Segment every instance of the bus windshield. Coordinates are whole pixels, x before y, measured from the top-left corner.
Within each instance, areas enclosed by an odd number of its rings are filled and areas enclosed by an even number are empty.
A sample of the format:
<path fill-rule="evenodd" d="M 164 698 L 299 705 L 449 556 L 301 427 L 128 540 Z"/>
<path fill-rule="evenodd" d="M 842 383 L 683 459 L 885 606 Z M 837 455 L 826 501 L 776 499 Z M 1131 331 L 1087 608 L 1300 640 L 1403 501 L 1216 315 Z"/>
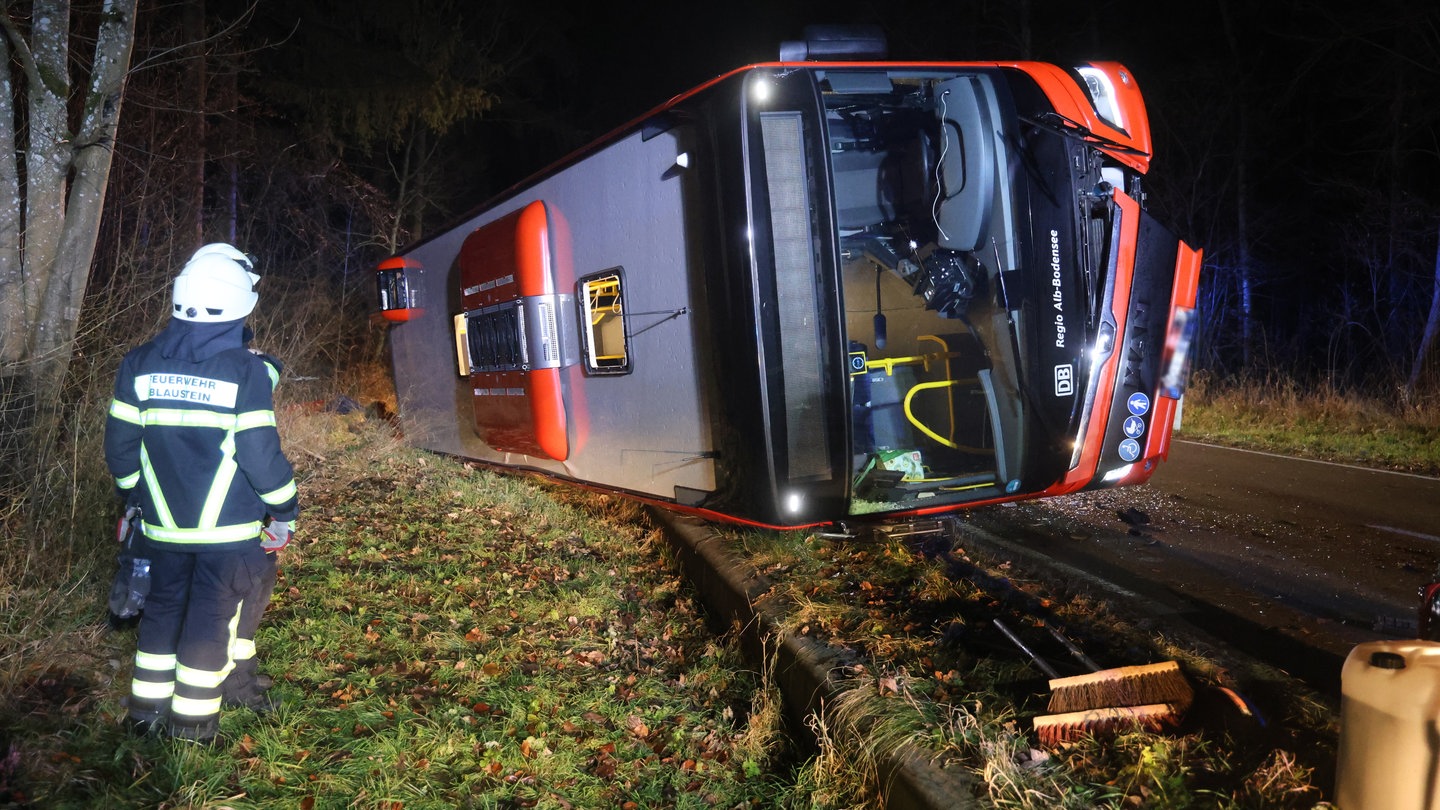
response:
<path fill-rule="evenodd" d="M 1029 198 L 1073 199 L 1050 186 L 1073 182 L 1061 156 L 1059 178 L 1037 178 L 1022 138 L 1023 120 L 1044 110 L 1020 111 L 1000 69 L 961 72 L 856 70 L 829 70 L 820 79 L 828 146 L 849 356 L 852 514 L 906 510 L 1020 493 L 1049 485 L 1061 471 L 1037 459 L 1056 457 L 1053 448 L 1074 437 L 1074 397 L 1066 401 L 1060 419 L 1051 418 L 1054 402 L 1038 408 L 1027 389 L 1041 342 L 1059 346 L 1077 357 L 1084 334 L 1054 336 L 1045 290 L 1094 290 L 1071 281 L 1073 249 L 1074 209 L 1037 227 Z"/>

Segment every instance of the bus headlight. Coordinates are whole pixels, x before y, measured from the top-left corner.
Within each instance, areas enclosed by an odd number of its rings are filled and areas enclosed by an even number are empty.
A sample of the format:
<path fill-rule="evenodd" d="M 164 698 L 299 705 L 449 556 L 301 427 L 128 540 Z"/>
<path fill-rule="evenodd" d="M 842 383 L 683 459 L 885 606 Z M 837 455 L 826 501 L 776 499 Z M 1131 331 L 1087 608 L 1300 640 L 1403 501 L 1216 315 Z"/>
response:
<path fill-rule="evenodd" d="M 1082 66 L 1076 70 L 1084 81 L 1093 106 L 1100 118 L 1118 130 L 1125 130 L 1125 121 L 1118 102 L 1111 76 L 1101 69 L 1091 66 Z"/>
<path fill-rule="evenodd" d="M 1110 470 L 1105 473 L 1102 480 L 1107 484 L 1113 483 L 1122 479 L 1129 475 L 1135 465 L 1125 465 Z"/>

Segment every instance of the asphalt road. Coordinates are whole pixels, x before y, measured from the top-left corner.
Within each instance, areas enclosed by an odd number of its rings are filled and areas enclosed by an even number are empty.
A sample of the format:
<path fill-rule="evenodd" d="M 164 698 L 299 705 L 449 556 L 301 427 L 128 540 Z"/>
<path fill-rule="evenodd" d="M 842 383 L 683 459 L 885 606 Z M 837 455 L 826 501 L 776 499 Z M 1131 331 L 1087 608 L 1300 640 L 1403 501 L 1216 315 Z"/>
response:
<path fill-rule="evenodd" d="M 1431 581 L 1440 562 L 1440 479 L 1177 441 L 1166 464 L 1145 485 L 983 510 L 971 519 L 988 535 L 1002 539 L 1014 553 L 1039 553 L 1061 565 L 1066 575 L 1093 578 L 1102 589 L 1143 594 L 1160 610 L 1308 681 L 1318 688 L 1338 695 L 1340 662 L 1355 644 L 1376 638 L 1415 637 L 1419 587 Z"/>

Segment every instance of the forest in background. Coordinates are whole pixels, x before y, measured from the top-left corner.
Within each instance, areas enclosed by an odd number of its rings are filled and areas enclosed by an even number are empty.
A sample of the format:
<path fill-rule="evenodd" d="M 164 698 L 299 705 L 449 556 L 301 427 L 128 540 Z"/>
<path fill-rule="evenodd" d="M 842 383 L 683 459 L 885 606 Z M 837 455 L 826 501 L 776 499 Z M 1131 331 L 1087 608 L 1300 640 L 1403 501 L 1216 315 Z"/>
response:
<path fill-rule="evenodd" d="M 78 491 L 99 499 L 108 491 L 97 453 L 103 412 L 120 355 L 164 325 L 173 274 L 196 245 L 224 239 L 257 255 L 266 277 L 261 305 L 252 320 L 261 345 L 286 359 L 291 383 L 342 390 L 363 363 L 384 360 L 383 335 L 369 325 L 376 262 L 579 146 L 673 96 L 743 63 L 773 59 L 780 43 L 814 22 L 879 23 L 896 59 L 1114 59 L 1130 66 L 1146 95 L 1157 140 L 1147 204 L 1182 237 L 1205 249 L 1197 369 L 1213 392 L 1227 382 L 1284 381 L 1369 397 L 1400 412 L 1440 396 L 1440 360 L 1431 348 L 1440 316 L 1440 143 L 1440 9 L 1385 0 L 1361 8 L 1337 2 L 1211 0 L 1140 17 L 1127 2 L 1068 4 L 1044 1 L 768 4 L 750 0 L 696 9 L 689 23 L 678 26 L 665 3 L 637 3 L 622 15 L 597 7 L 554 9 L 506 0 L 470 3 L 453 0 L 142 1 L 99 238 L 79 318 L 57 442 L 68 461 L 45 473 L 38 512 L 92 513 L 75 506 Z M 81 2 L 72 39 L 77 55 L 94 35 L 99 5 Z M 0 452 L 19 448 L 11 399 L 0 403 L 6 429 Z M 3 482 L 9 504 L 32 499 L 34 479 Z M 7 6 L 12 36 L 28 29 L 30 3 Z"/>

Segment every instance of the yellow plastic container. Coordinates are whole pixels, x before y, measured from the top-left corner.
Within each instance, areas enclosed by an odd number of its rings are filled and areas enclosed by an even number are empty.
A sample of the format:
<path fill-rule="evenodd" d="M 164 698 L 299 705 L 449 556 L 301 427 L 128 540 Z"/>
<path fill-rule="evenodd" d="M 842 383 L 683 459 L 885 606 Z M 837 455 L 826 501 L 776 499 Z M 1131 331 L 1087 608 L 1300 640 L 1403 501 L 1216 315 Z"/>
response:
<path fill-rule="evenodd" d="M 1335 802 L 1341 810 L 1440 810 L 1440 642 L 1410 640 L 1367 642 L 1353 648 L 1342 668 L 1341 728 Z"/>

